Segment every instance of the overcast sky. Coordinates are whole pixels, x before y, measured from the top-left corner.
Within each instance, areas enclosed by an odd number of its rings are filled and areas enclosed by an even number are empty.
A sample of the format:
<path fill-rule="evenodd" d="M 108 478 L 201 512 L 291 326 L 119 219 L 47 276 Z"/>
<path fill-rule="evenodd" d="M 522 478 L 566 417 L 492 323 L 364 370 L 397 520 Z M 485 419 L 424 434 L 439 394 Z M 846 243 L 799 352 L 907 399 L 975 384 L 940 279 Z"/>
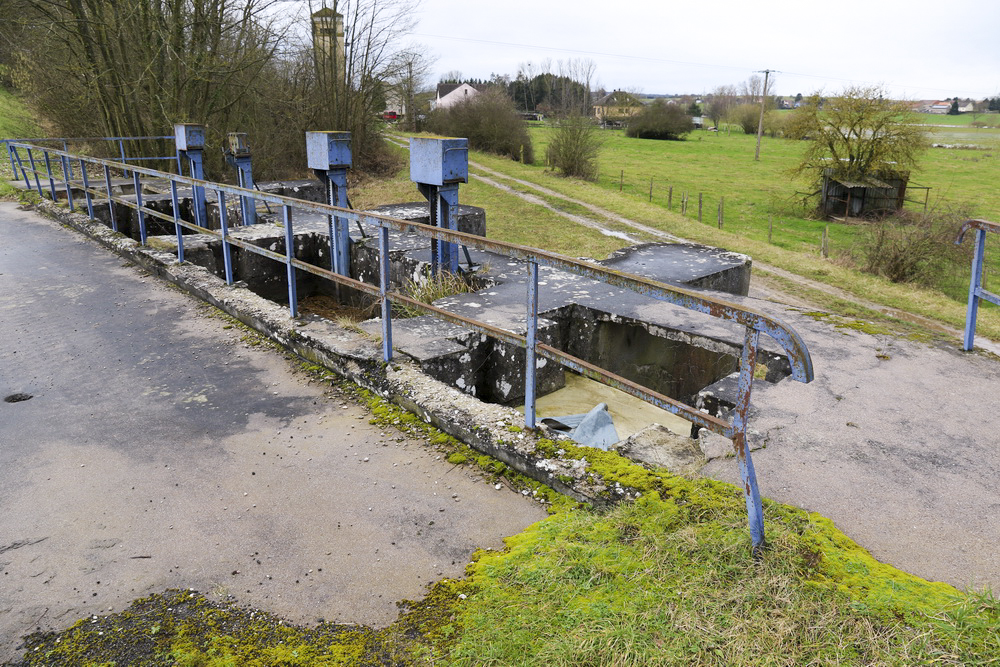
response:
<path fill-rule="evenodd" d="M 720 85 L 740 83 L 759 69 L 776 70 L 776 95 L 808 94 L 818 89 L 834 94 L 850 83 L 884 84 L 893 96 L 907 99 L 980 98 L 1000 94 L 1000 3 L 996 0 L 841 0 L 826 3 L 807 0 L 734 1 L 636 0 L 532 0 L 421 0 L 412 40 L 425 46 L 428 54 L 436 58 L 433 84 L 443 73 L 457 69 L 466 77 L 486 79 L 493 73 L 516 75 L 520 63 L 552 60 L 554 72 L 558 60 L 589 58 L 596 64 L 596 81 L 607 89 L 624 89 L 647 93 L 705 93 Z"/>

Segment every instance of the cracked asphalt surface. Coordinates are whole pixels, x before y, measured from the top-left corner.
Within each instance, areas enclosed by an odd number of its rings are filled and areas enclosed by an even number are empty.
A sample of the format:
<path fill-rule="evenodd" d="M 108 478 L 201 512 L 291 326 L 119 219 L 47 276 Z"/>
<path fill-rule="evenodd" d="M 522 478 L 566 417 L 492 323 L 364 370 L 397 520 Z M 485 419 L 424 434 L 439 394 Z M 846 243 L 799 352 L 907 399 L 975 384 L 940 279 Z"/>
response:
<path fill-rule="evenodd" d="M 368 410 L 327 384 L 312 382 L 281 354 L 211 313 L 209 307 L 163 284 L 52 221 L 5 201 L 0 206 L 0 398 L 28 393 L 30 400 L 0 403 L 0 662 L 14 658 L 20 637 L 36 629 L 62 629 L 83 616 L 121 610 L 134 598 L 173 587 L 191 588 L 262 608 L 300 624 L 324 620 L 385 626 L 397 616 L 397 600 L 420 598 L 431 581 L 461 575 L 475 548 L 502 547 L 502 539 L 546 516 L 542 506 L 507 489 L 497 490 L 471 470 L 450 465 L 426 443 L 368 423 Z"/>

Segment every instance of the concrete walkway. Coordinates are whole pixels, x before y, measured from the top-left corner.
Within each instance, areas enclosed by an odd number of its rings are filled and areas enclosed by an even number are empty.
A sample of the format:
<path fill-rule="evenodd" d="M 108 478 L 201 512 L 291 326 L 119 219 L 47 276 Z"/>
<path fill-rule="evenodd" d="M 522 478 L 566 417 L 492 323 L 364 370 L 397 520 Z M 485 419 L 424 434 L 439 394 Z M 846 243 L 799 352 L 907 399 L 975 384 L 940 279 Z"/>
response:
<path fill-rule="evenodd" d="M 762 495 L 821 513 L 880 560 L 928 579 L 945 581 L 956 586 L 1000 589 L 1000 484 L 1000 362 L 984 353 L 962 353 L 956 344 L 937 347 L 888 335 L 871 335 L 857 331 L 836 318 L 817 318 L 788 307 L 780 316 L 803 336 L 813 357 L 816 379 L 809 386 L 785 380 L 777 384 L 755 382 L 750 425 L 766 448 L 753 454 Z M 703 474 L 732 482 L 739 481 L 733 459 L 717 459 L 703 469 Z"/>
<path fill-rule="evenodd" d="M 501 547 L 503 538 L 546 515 L 537 503 L 493 486 L 463 468 L 452 467 L 424 443 L 369 425 L 367 411 L 325 386 L 311 383 L 278 353 L 210 314 L 208 308 L 130 267 L 82 237 L 12 203 L 0 202 L 0 398 L 28 393 L 30 400 L 0 403 L 0 661 L 11 659 L 20 637 L 36 628 L 64 628 L 82 616 L 120 610 L 135 598 L 171 587 L 191 587 L 210 594 L 227 595 L 301 623 L 325 620 L 383 625 L 396 618 L 396 600 L 421 597 L 429 581 L 461 575 L 475 547 Z"/>

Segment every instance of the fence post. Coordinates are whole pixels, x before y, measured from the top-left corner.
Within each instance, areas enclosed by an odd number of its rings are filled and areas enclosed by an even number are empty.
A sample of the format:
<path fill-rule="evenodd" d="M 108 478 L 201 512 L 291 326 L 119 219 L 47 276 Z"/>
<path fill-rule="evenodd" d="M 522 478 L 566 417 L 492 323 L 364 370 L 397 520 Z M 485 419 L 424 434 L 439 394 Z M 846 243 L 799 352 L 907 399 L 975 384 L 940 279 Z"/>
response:
<path fill-rule="evenodd" d="M 137 208 L 139 222 L 140 236 L 140 241 L 141 245 L 146 245 L 147 234 L 145 222 L 145 216 L 143 212 L 144 204 L 143 204 L 140 178 L 138 172 L 132 172 Z"/>
<path fill-rule="evenodd" d="M 17 173 L 17 166 L 15 163 L 14 150 L 10 142 L 6 140 L 2 142 L 7 147 L 8 155 L 11 164 L 12 170 L 16 179 Z"/>
<path fill-rule="evenodd" d="M 116 232 L 118 231 L 118 227 L 115 214 L 111 180 L 110 172 L 110 168 L 108 165 L 104 165 L 104 177 L 108 204 L 109 218 L 112 229 Z"/>
<path fill-rule="evenodd" d="M 537 369 L 535 359 L 536 355 L 538 295 L 538 264 L 533 261 L 528 261 L 528 274 L 526 328 L 525 405 L 525 427 L 529 429 L 535 428 L 535 405 L 536 375 Z"/>
<path fill-rule="evenodd" d="M 282 217 L 285 235 L 286 272 L 287 276 L 290 316 L 294 318 L 298 316 L 297 291 L 295 269 L 293 264 L 294 254 L 294 238 L 291 208 L 288 204 L 282 204 Z M 220 205 L 220 211 L 224 210 Z M 223 230 L 226 226 L 223 222 Z"/>
<path fill-rule="evenodd" d="M 44 196 L 41 184 L 37 166 L 30 148 L 26 148 L 35 182 L 37 191 L 40 198 Z"/>
<path fill-rule="evenodd" d="M 172 210 L 174 221 L 177 241 L 178 263 L 184 263 L 184 253 L 182 227 L 180 223 L 179 200 L 176 180 L 171 179 L 170 183 Z"/>
<path fill-rule="evenodd" d="M 52 169 L 51 162 L 48 150 L 43 149 L 45 161 L 47 178 L 49 182 L 49 188 L 53 202 L 57 202 L 57 197 Z"/>
<path fill-rule="evenodd" d="M 86 164 L 83 158 L 79 160 L 84 191 L 89 219 L 94 220 L 93 204 Z"/>
<path fill-rule="evenodd" d="M 668 197 L 668 210 L 672 210 L 672 200 L 673 186 L 669 186 Z"/>
<path fill-rule="evenodd" d="M 698 201 L 698 221 L 702 223 L 703 201 L 703 195 L 700 191 Z"/>
<path fill-rule="evenodd" d="M 963 344 L 963 350 L 968 351 L 973 349 L 976 323 L 980 298 L 984 260 L 986 235 L 986 229 L 976 229 L 975 247 L 972 262 L 972 268 L 969 292 L 966 323 Z"/>
<path fill-rule="evenodd" d="M 824 227 L 821 239 L 821 251 L 822 257 L 827 258 L 828 256 L 828 225 Z"/>
<path fill-rule="evenodd" d="M 773 215 L 769 215 L 768 241 L 769 244 L 772 243 L 773 223 Z"/>
<path fill-rule="evenodd" d="M 653 194 L 653 178 L 650 179 L 649 194 L 649 202 L 653 201 L 652 200 Z"/>
<path fill-rule="evenodd" d="M 620 186 L 619 191 L 622 192 L 623 190 L 623 178 L 624 172 L 625 171 L 621 170 L 620 175 Z"/>
<path fill-rule="evenodd" d="M 16 157 L 17 163 L 25 182 L 26 189 L 30 191 L 31 187 L 28 175 L 26 171 L 22 160 L 18 152 L 16 147 L 12 147 L 12 157 Z M 16 176 L 16 169 L 15 174 Z"/>
<path fill-rule="evenodd" d="M 75 208 L 73 199 L 71 181 L 69 173 L 69 159 L 64 155 L 60 156 L 60 161 L 63 174 L 63 179 L 67 197 L 67 202 L 70 212 L 73 212 Z"/>
<path fill-rule="evenodd" d="M 233 285 L 233 271 L 231 249 L 228 239 L 229 234 L 228 227 L 228 218 L 224 192 L 220 190 L 216 190 L 218 201 L 218 206 L 220 218 L 220 225 L 222 240 L 222 244 L 226 281 L 228 285 Z M 286 240 L 289 233 L 287 224 L 290 220 L 290 215 L 285 219 Z M 289 260 L 288 268 L 293 269 Z M 286 245 L 286 254 L 287 252 L 287 243 Z M 207 227 L 207 220 L 205 224 Z"/>
<path fill-rule="evenodd" d="M 766 546 L 764 531 L 761 500 L 749 446 L 746 440 L 746 427 L 759 339 L 759 332 L 751 327 L 747 327 L 741 357 L 736 403 L 733 411 L 732 426 L 733 432 L 732 439 L 738 462 L 739 471 L 742 478 L 750 532 L 752 537 L 753 554 L 756 558 Z"/>
<path fill-rule="evenodd" d="M 380 282 L 380 291 L 382 315 L 382 329 L 383 359 L 387 363 L 392 359 L 392 325 L 391 302 L 388 296 L 390 281 L 389 231 L 389 229 L 379 220 L 379 254 L 380 268 L 379 272 Z"/>

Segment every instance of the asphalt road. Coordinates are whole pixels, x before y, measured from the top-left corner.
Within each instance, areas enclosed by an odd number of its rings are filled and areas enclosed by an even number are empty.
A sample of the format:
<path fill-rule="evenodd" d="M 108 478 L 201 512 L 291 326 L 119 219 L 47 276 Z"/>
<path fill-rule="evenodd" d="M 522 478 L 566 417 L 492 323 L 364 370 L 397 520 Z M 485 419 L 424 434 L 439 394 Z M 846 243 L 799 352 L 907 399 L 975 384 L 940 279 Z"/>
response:
<path fill-rule="evenodd" d="M 334 621 L 384 625 L 396 618 L 396 600 L 420 597 L 432 580 L 460 576 L 474 548 L 493 547 L 546 514 L 538 504 L 478 478 L 474 472 L 450 465 L 427 444 L 369 424 L 366 410 L 326 385 L 311 382 L 277 351 L 242 339 L 246 335 L 191 298 L 163 284 L 52 221 L 0 201 L 0 399 L 23 393 L 31 399 L 0 403 L 0 662 L 12 658 L 20 637 L 36 628 L 61 629 L 86 615 L 119 611 L 135 598 L 173 587 L 189 587 L 263 608 L 297 622 Z"/>

